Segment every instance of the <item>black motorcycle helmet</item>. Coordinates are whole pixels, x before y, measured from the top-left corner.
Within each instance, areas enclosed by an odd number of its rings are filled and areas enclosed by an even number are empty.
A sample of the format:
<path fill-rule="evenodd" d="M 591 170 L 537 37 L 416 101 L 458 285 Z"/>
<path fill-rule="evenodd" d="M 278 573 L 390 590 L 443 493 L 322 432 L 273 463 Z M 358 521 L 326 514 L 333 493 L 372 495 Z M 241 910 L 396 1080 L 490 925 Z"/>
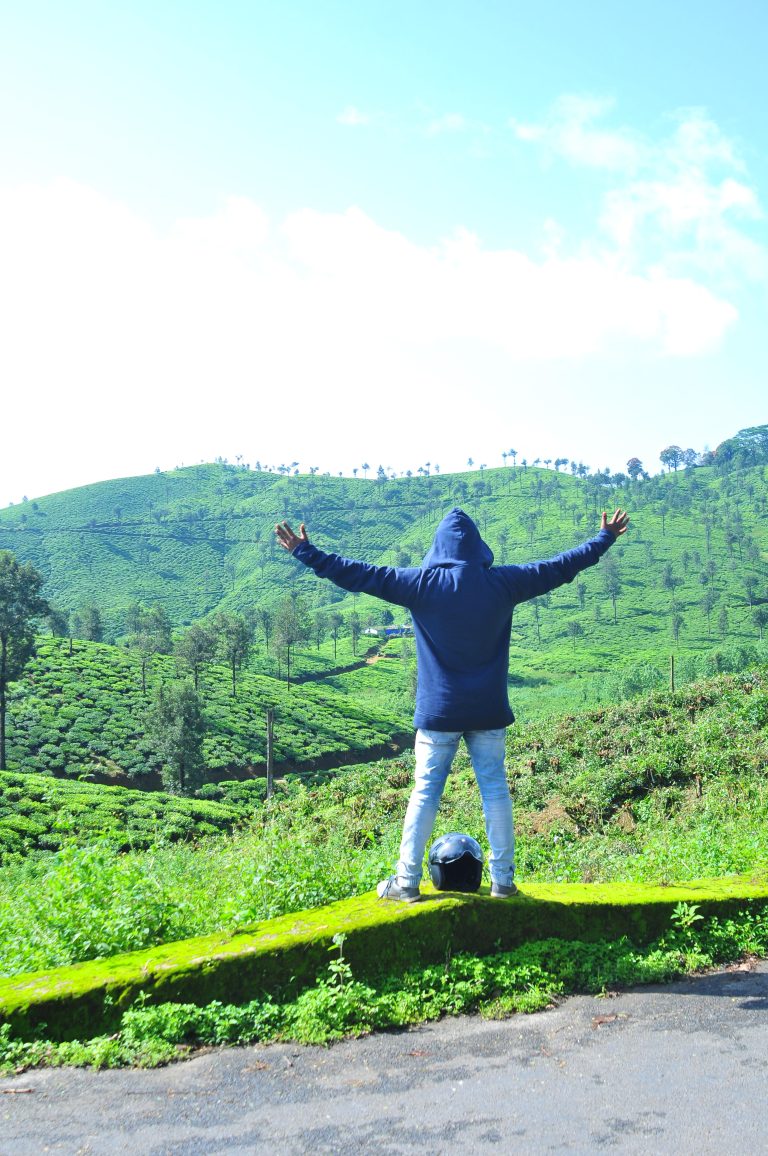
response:
<path fill-rule="evenodd" d="M 462 833 L 454 832 L 439 837 L 431 846 L 428 857 L 428 868 L 433 885 L 437 890 L 444 891 L 475 892 L 479 889 L 482 877 L 483 853 L 479 843 L 472 837 Z"/>

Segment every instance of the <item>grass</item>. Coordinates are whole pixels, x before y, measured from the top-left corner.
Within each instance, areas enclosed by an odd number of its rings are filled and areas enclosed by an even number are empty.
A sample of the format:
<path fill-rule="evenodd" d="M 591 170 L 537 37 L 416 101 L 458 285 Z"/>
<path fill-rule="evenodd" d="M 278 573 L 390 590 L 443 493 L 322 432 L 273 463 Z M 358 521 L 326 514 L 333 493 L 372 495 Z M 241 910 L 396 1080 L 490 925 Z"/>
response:
<path fill-rule="evenodd" d="M 620 590 L 613 606 L 602 565 L 540 603 L 521 606 L 513 616 L 511 695 L 520 723 L 508 732 L 508 769 L 515 795 L 518 874 L 529 880 L 671 882 L 766 867 L 768 852 L 766 651 L 753 614 L 768 598 L 767 467 L 692 470 L 635 483 L 522 468 L 384 482 L 265 474 L 218 465 L 102 484 L 0 511 L 0 544 L 42 568 L 48 598 L 68 609 L 100 604 L 112 641 L 123 633 L 125 609 L 134 600 L 165 605 L 177 629 L 214 611 L 273 606 L 289 590 L 326 611 L 380 615 L 376 600 L 342 596 L 276 552 L 271 527 L 278 516 L 307 521 L 319 545 L 383 563 L 419 562 L 441 515 L 455 503 L 469 509 L 501 562 L 550 555 L 589 536 L 604 506 L 625 505 L 633 512 L 632 532 L 616 549 Z M 244 784 L 210 784 L 186 807 L 165 798 L 108 797 L 46 776 L 148 775 L 156 764 L 144 741 L 139 666 L 121 647 L 91 644 L 45 639 L 24 681 L 12 688 L 9 744 L 13 774 L 0 783 L 0 972 L 9 975 L 220 930 L 360 894 L 392 869 L 411 780 L 412 757 L 286 780 L 268 807 Z M 266 706 L 277 707 L 277 759 L 296 766 L 372 749 L 406 727 L 412 700 L 413 644 L 395 643 L 381 662 L 337 675 L 328 636 L 294 653 L 293 673 L 325 676 L 287 690 L 262 643 L 233 700 L 226 668 L 210 667 L 202 676 L 209 723 L 204 757 L 221 773 L 264 761 Z M 343 969 L 343 955 L 314 999 L 292 1011 L 215 1009 L 180 1035 L 148 1021 L 82 1055 L 166 1057 L 195 1042 L 236 1034 L 255 1015 L 263 1038 L 321 1038 L 400 1020 L 385 990 L 368 996 Z M 689 938 L 659 945 L 661 966 L 690 967 L 746 950 L 765 951 L 763 931 L 728 932 L 717 949 L 680 924 Z M 438 826 L 483 835 L 482 815 L 471 769 L 461 753 L 445 795 Z M 512 978 L 476 997 L 476 1009 L 509 997 L 510 1009 L 570 991 L 567 967 L 562 964 L 519 992 Z M 171 659 L 153 659 L 148 688 L 176 673 Z M 681 690 L 664 693 L 673 654 Z M 339 640 L 336 666 L 351 662 L 351 643 Z M 419 987 L 412 1006 L 432 1007 L 428 988 Z M 6 1037 L 0 1053 L 27 1062 Z M 579 981 L 602 975 L 594 957 Z M 451 993 L 435 1015 L 461 1005 Z M 640 975 L 625 962 L 615 975 Z"/>
<path fill-rule="evenodd" d="M 523 881 L 628 881 L 662 883 L 765 869 L 768 864 L 768 671 L 758 669 L 736 675 L 722 675 L 671 694 L 657 692 L 620 705 L 516 726 L 508 734 L 508 767 L 516 798 L 518 872 Z M 161 837 L 151 849 L 120 854 L 109 839 L 15 862 L 0 870 L 0 973 L 10 976 L 238 927 L 367 892 L 394 862 L 413 769 L 410 755 L 395 760 L 287 782 L 242 831 L 175 844 Z M 766 916 L 745 911 L 732 919 L 699 921 L 696 908 L 682 904 L 667 933 L 648 947 L 620 939 L 592 944 L 546 940 L 481 960 L 463 957 L 397 977 L 357 980 L 340 952 L 326 978 L 296 998 L 236 1004 L 138 1006 L 125 1013 L 117 1032 L 105 1037 L 62 1043 L 0 1031 L 0 1066 L 9 1071 L 40 1063 L 106 1065 L 165 1063 L 203 1044 L 288 1039 L 316 1042 L 465 1011 L 502 1015 L 546 1007 L 565 993 L 668 978 L 746 954 L 766 955 Z M 461 752 L 446 791 L 438 829 L 458 828 L 482 836 L 482 816 L 470 766 Z"/>

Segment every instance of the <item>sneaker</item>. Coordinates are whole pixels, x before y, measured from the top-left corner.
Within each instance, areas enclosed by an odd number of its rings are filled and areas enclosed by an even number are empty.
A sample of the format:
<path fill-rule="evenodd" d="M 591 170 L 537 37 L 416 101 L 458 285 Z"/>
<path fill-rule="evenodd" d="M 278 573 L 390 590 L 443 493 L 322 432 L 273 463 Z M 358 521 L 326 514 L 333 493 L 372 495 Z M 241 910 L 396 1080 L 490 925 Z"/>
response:
<path fill-rule="evenodd" d="M 492 898 L 501 899 L 506 899 L 518 895 L 518 889 L 514 882 L 507 886 L 492 881 L 490 893 Z"/>
<path fill-rule="evenodd" d="M 400 885 L 396 875 L 393 875 L 382 881 L 377 886 L 377 894 L 380 899 L 405 901 L 406 902 L 414 902 L 420 900 L 420 891 L 418 886 L 414 887 L 404 886 Z"/>

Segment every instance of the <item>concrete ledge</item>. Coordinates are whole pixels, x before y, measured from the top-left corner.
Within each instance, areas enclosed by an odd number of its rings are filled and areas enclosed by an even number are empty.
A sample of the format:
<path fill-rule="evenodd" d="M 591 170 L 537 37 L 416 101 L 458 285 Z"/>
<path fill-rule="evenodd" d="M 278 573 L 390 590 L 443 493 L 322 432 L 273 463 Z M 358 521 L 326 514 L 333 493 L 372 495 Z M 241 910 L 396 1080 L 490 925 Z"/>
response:
<path fill-rule="evenodd" d="M 461 951 L 483 955 L 511 949 L 526 941 L 556 938 L 592 941 L 627 936 L 638 945 L 649 942 L 668 928 L 674 907 L 679 901 L 698 905 L 699 914 L 724 916 L 768 906 L 768 873 L 663 886 L 635 884 L 527 884 L 513 901 L 490 900 L 487 887 L 473 895 L 441 894 L 426 886 L 421 903 L 384 903 L 371 893 L 314 910 L 259 923 L 228 935 L 211 935 L 48 971 L 0 979 L 0 1019 L 24 1034 L 43 1028 L 51 1039 L 84 1038 L 114 1029 L 122 1013 L 141 993 L 149 1002 L 240 1003 L 268 996 L 289 996 L 312 984 L 326 969 L 334 948 L 333 935 L 345 934 L 344 953 L 359 980 L 442 960 Z"/>

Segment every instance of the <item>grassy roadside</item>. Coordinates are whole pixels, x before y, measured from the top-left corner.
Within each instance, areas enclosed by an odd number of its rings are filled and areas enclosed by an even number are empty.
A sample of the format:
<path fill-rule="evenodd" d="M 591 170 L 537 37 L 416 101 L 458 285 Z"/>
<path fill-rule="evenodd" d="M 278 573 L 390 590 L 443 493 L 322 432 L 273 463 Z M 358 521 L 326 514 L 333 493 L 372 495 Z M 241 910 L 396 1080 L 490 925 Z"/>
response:
<path fill-rule="evenodd" d="M 673 694 L 655 694 L 613 707 L 511 728 L 508 737 L 508 771 L 515 798 L 518 873 L 523 882 L 678 881 L 750 871 L 768 863 L 768 693 L 764 669 L 702 682 Z M 188 842 L 171 842 L 158 815 L 155 842 L 146 850 L 121 853 L 110 836 L 79 847 L 74 841 L 55 854 L 17 860 L 0 869 L 0 975 L 12 975 L 233 928 L 370 891 L 396 860 L 402 820 L 412 781 L 412 755 L 283 784 L 268 806 L 256 801 L 249 823 L 229 836 L 192 831 Z M 439 831 L 458 829 L 484 837 L 478 790 L 466 754 L 460 751 L 440 808 Z"/>
<path fill-rule="evenodd" d="M 478 1013 L 490 1019 L 542 1010 L 574 992 L 601 992 L 642 983 L 663 982 L 740 958 L 768 955 L 768 912 L 745 910 L 728 919 L 702 918 L 695 904 L 681 903 L 674 909 L 668 930 L 644 947 L 634 944 L 626 937 L 589 943 L 576 940 L 546 939 L 481 958 L 461 953 L 441 964 L 407 970 L 405 974 L 384 976 L 377 982 L 359 982 L 344 955 L 344 935 L 336 936 L 326 975 L 296 998 L 282 1001 L 270 997 L 238 1005 L 215 1001 L 203 1006 L 188 1003 L 138 1004 L 123 1013 L 117 1031 L 88 1039 L 56 1042 L 44 1037 L 22 1038 L 7 1024 L 0 1028 L 0 1073 L 13 1074 L 35 1066 L 152 1067 L 187 1057 L 200 1046 L 263 1043 L 290 1040 L 305 1044 L 316 1044 L 460 1014 Z"/>
<path fill-rule="evenodd" d="M 764 668 L 704 681 L 672 694 L 655 693 L 613 707 L 550 719 L 509 730 L 508 770 L 516 801 L 518 871 L 523 883 L 629 881 L 668 884 L 705 876 L 765 871 L 768 859 L 768 679 Z M 232 934 L 238 927 L 365 893 L 392 867 L 412 776 L 411 757 L 303 780 L 289 779 L 243 830 L 173 844 L 161 835 L 149 850 L 121 853 L 108 837 L 0 868 L 0 974 L 11 976 L 214 932 Z M 0 1061 L 10 1071 L 38 1062 L 111 1064 L 164 1062 L 202 1044 L 277 1039 L 318 1041 L 461 1011 L 504 1014 L 540 1008 L 569 992 L 663 979 L 747 955 L 768 955 L 766 915 L 745 909 L 721 919 L 682 902 L 667 928 L 649 946 L 616 936 L 595 944 L 540 935 L 538 941 L 481 959 L 453 956 L 446 964 L 373 979 L 352 968 L 353 953 L 337 942 L 327 972 L 314 987 L 281 1004 L 274 997 L 254 1003 L 133 1006 L 109 1037 L 66 1043 L 14 1037 L 10 1027 L 0 1033 Z M 462 753 L 447 786 L 439 826 L 482 833 L 482 815 L 471 767 Z"/>

